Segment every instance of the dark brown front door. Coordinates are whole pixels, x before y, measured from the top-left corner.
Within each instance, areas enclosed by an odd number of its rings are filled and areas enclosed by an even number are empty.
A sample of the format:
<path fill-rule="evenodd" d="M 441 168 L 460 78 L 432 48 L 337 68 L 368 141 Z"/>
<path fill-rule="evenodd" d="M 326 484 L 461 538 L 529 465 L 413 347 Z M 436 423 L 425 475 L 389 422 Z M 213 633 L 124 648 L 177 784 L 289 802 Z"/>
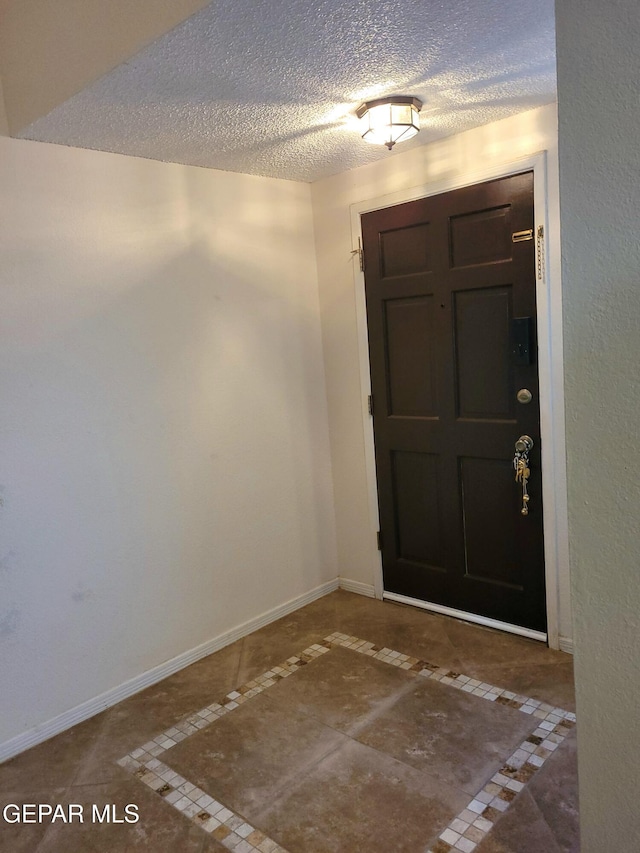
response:
<path fill-rule="evenodd" d="M 546 631 L 535 291 L 535 265 L 533 231 L 533 174 L 528 172 L 363 215 L 363 243 L 384 582 L 386 591 L 540 631 Z M 522 488 L 513 477 L 514 442 L 524 433 L 532 438 L 529 515 L 522 515 Z M 516 394 L 526 388 L 533 394 L 530 404 L 519 403 Z"/>

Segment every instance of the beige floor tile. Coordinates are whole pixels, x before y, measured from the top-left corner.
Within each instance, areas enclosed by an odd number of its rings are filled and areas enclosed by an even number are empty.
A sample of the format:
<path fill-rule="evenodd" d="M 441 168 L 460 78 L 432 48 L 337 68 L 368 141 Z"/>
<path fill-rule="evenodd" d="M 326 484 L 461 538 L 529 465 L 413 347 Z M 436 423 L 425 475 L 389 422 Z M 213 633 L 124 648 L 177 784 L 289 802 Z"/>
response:
<path fill-rule="evenodd" d="M 268 695 L 260 695 L 170 750 L 166 755 L 166 761 L 172 768 L 229 808 L 251 820 L 284 789 L 292 785 L 324 757 L 346 743 L 348 739 L 342 734 L 303 714 L 294 707 L 288 708 L 271 702 Z"/>
<path fill-rule="evenodd" d="M 495 665 L 471 664 L 465 670 L 465 674 L 528 696 L 543 702 L 569 710 L 575 711 L 575 703 L 573 669 L 573 662 L 570 655 L 562 653 L 564 660 L 545 663 L 509 665 Z"/>
<path fill-rule="evenodd" d="M 348 593 L 341 592 L 341 605 L 338 609 L 338 619 L 335 629 L 351 635 L 361 637 L 382 647 L 388 647 L 437 664 L 460 670 L 461 664 L 457 651 L 448 636 L 446 629 L 447 618 L 433 614 L 429 614 L 422 610 L 390 602 L 382 602 Z"/>
<path fill-rule="evenodd" d="M 79 769 L 91 755 L 96 742 L 105 726 L 105 720 L 102 714 L 80 724 L 0 765 L 0 790 L 28 792 L 34 790 L 40 791 L 66 787 L 71 784 Z"/>
<path fill-rule="evenodd" d="M 505 759 L 516 749 L 535 727 L 535 721 L 518 711 L 421 678 L 397 702 L 357 735 L 357 739 L 447 783 L 459 787 L 472 796 L 504 765 Z"/>
<path fill-rule="evenodd" d="M 416 675 L 347 649 L 333 648 L 329 653 L 311 663 L 298 673 L 284 680 L 270 691 L 270 699 L 282 708 L 293 707 L 335 729 L 353 736 L 356 732 L 397 700 L 406 690 L 410 689 L 416 679 Z"/>
<path fill-rule="evenodd" d="M 467 695 L 347 649 L 335 648 L 161 755 L 161 760 L 241 815 L 255 826 L 293 853 L 423 852 L 469 803 L 471 795 L 529 729 L 532 720 L 520 712 Z M 210 853 L 227 849 L 215 835 L 207 833 L 115 761 L 184 718 L 337 630 L 561 707 L 573 708 L 572 659 L 536 643 L 413 608 L 337 591 L 211 655 L 99 715 L 0 766 L 0 800 L 7 802 L 137 803 L 142 817 L 135 826 L 0 825 L 0 853 L 126 853 L 130 851 Z M 578 853 L 575 735 L 571 733 L 512 803 L 474 853 Z"/>
<path fill-rule="evenodd" d="M 494 828 L 477 847 L 474 853 L 563 853 L 529 793 L 524 790 L 514 801 L 510 809 L 499 819 Z"/>
<path fill-rule="evenodd" d="M 34 853 L 48 828 L 47 824 L 29 823 L 8 823 L 0 817 L 0 853 Z M 8 820 L 13 821 L 17 815 L 21 815 L 21 809 L 26 804 L 38 804 L 55 806 L 65 794 L 65 788 L 36 790 L 35 785 L 29 793 L 10 791 L 0 793 L 0 807 L 4 810 L 6 806 L 17 807 L 8 809 Z M 31 820 L 31 812 L 27 818 Z"/>
<path fill-rule="evenodd" d="M 506 665 L 543 664 L 564 663 L 568 660 L 566 653 L 549 649 L 544 643 L 454 619 L 448 618 L 445 623 L 445 632 L 466 670 L 474 664 L 488 665 L 493 664 Z"/>
<path fill-rule="evenodd" d="M 78 786 L 67 790 L 59 801 L 63 803 L 76 803 L 83 806 L 84 822 L 67 824 L 57 822 L 48 826 L 43 839 L 37 848 L 37 853 L 111 853 L 132 853 L 136 851 L 179 851 L 183 853 L 202 853 L 204 834 L 199 827 L 187 820 L 158 796 L 136 780 L 131 779 L 125 783 L 114 783 L 103 785 Z M 136 824 L 92 821 L 92 810 L 95 803 L 101 815 L 106 804 L 116 805 L 116 817 L 124 820 L 124 805 L 137 804 L 140 818 Z M 218 844 L 211 850 L 224 851 L 224 847 Z"/>
<path fill-rule="evenodd" d="M 214 698 L 223 696 L 237 685 L 241 648 L 241 641 L 201 660 L 109 709 L 100 716 L 102 723 L 90 747 L 86 751 L 72 780 L 73 785 L 115 781 L 123 778 L 122 770 L 115 762 L 126 753 L 170 727 L 178 720 L 211 702 Z"/>
<path fill-rule="evenodd" d="M 560 849 L 565 853 L 578 853 L 579 847 L 577 768 L 577 747 L 575 729 L 564 741 L 536 776 L 532 780 L 527 790 L 535 802 L 551 831 Z"/>
<path fill-rule="evenodd" d="M 358 743 L 350 742 L 324 760 L 278 800 L 266 809 L 260 817 L 261 827 L 292 853 L 356 853 L 360 851 L 387 851 L 395 853 L 419 853 L 464 805 L 467 799 L 463 793 L 440 783 L 404 764 Z"/>
<path fill-rule="evenodd" d="M 242 641 L 242 651 L 237 683 L 242 684 L 329 634 L 337 629 L 337 610 L 348 606 L 340 593 L 333 593 L 314 602 L 251 634 Z"/>

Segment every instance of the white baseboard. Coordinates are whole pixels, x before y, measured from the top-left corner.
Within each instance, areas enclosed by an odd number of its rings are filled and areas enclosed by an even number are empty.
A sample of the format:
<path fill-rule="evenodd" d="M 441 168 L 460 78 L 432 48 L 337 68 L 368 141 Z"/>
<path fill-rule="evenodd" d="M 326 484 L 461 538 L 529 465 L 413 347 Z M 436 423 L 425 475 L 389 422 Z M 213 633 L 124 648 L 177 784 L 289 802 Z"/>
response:
<path fill-rule="evenodd" d="M 373 585 L 363 583 L 340 577 L 339 579 L 339 588 L 344 590 L 371 598 L 375 598 L 375 591 Z"/>
<path fill-rule="evenodd" d="M 252 619 L 125 682 L 35 727 L 0 744 L 0 763 L 84 721 L 123 700 L 158 682 L 204 657 L 226 646 L 268 624 L 339 588 L 340 584 L 338 578 L 319 586 Z"/>
<path fill-rule="evenodd" d="M 558 639 L 558 646 L 561 651 L 568 653 L 573 655 L 574 651 L 574 644 L 572 638 L 560 636 Z"/>

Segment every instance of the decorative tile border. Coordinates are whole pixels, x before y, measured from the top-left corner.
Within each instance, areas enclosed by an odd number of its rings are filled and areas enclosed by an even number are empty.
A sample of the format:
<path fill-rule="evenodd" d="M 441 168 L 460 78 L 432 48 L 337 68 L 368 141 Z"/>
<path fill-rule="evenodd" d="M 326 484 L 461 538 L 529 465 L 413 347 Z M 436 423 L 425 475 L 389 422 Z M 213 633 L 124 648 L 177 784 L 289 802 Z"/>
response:
<path fill-rule="evenodd" d="M 288 853 L 285 849 L 231 810 L 164 764 L 158 757 L 178 743 L 206 727 L 252 698 L 336 647 L 346 648 L 407 671 L 492 702 L 510 707 L 530 716 L 538 725 L 506 761 L 504 765 L 440 834 L 436 843 L 425 849 L 425 853 L 472 853 L 514 799 L 576 724 L 575 714 L 405 654 L 336 631 L 323 640 L 234 690 L 221 699 L 192 714 L 119 760 L 118 764 L 133 774 L 177 809 L 235 853 Z"/>
<path fill-rule="evenodd" d="M 440 835 L 438 841 L 425 853 L 447 853 L 451 852 L 472 853 L 478 844 L 491 829 L 502 813 L 506 811 L 513 800 L 563 740 L 576 723 L 564 717 L 558 725 L 545 721 L 529 735 L 507 760 L 503 766 Z M 551 730 L 542 727 L 545 723 L 552 726 Z"/>
<path fill-rule="evenodd" d="M 180 775 L 158 759 L 154 758 L 135 768 L 136 761 L 128 756 L 118 762 L 122 766 L 130 771 L 149 787 L 154 790 L 175 808 L 235 853 L 287 853 L 282 847 L 215 799 Z"/>
<path fill-rule="evenodd" d="M 187 717 L 118 761 L 119 765 L 133 774 L 183 814 L 235 853 L 288 853 L 285 849 L 254 827 L 243 818 L 174 771 L 158 757 L 186 738 L 200 731 L 252 698 L 294 673 L 331 649 L 331 644 L 325 640 L 322 644 L 314 644 L 300 653 L 229 693 L 224 697 Z"/>
<path fill-rule="evenodd" d="M 486 700 L 513 708 L 539 721 L 537 727 L 506 761 L 504 765 L 441 834 L 434 846 L 427 848 L 426 853 L 447 853 L 454 851 L 473 853 L 477 845 L 492 828 L 501 813 L 507 810 L 511 802 L 564 739 L 575 724 L 576 717 L 573 713 L 500 688 L 456 672 L 369 642 L 342 634 L 336 633 L 327 638 L 332 644 L 347 648 L 425 677 Z"/>

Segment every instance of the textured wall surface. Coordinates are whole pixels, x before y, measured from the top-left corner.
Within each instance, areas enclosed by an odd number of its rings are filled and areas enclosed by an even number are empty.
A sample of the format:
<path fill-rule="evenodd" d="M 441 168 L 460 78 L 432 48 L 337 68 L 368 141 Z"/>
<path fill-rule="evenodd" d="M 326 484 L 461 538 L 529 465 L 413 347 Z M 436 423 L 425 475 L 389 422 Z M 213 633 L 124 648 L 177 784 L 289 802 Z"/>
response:
<path fill-rule="evenodd" d="M 48 112 L 127 59 L 154 39 L 160 36 L 206 4 L 208 0 L 117 0 L 42 0 L 0 0 L 0 71 L 5 77 L 8 116 L 12 134 L 16 133 L 26 125 Z"/>
<path fill-rule="evenodd" d="M 587 853 L 618 850 L 635 853 L 640 842 L 640 713 L 640 579 L 638 523 L 640 487 L 637 468 L 640 409 L 640 243 L 637 220 L 640 201 L 640 124 L 638 101 L 640 19 L 636 0 L 618 0 L 605 4 L 595 0 L 557 0 L 560 162 L 570 538 L 576 650 L 582 850 Z"/>
<path fill-rule="evenodd" d="M 233 171 L 310 181 L 364 164 L 393 157 L 385 148 L 362 141 L 354 114 L 360 102 L 386 94 L 408 94 L 423 98 L 422 133 L 402 147 L 411 147 L 555 101 L 555 70 L 553 0 L 511 0 L 508 14 L 496 14 L 494 0 L 459 0 L 455 4 L 429 0 L 320 0 L 294 3 L 284 0 L 217 0 L 96 82 L 22 131 L 22 137 Z"/>
<path fill-rule="evenodd" d="M 324 380 L 309 187 L 304 185 L 0 138 L 0 288 L 3 306 L 0 321 L 0 677 L 2 688 L 0 742 L 19 734 L 337 576 Z"/>
<path fill-rule="evenodd" d="M 559 221 L 557 175 L 557 131 L 555 106 L 548 106 L 404 153 L 382 163 L 374 164 L 317 182 L 312 187 L 330 424 L 340 571 L 340 575 L 372 585 L 378 557 L 372 533 L 369 512 L 362 411 L 363 401 L 359 371 L 358 333 L 354 284 L 350 208 L 352 204 L 402 190 L 459 177 L 498 164 L 504 164 L 542 150 L 548 150 L 548 200 L 549 204 L 548 269 L 559 269 Z M 571 637 L 568 565 L 564 561 L 560 566 L 559 610 L 561 636 Z M 560 314 L 560 281 L 556 273 L 554 296 Z M 553 391 L 561 399 L 561 386 Z"/>

